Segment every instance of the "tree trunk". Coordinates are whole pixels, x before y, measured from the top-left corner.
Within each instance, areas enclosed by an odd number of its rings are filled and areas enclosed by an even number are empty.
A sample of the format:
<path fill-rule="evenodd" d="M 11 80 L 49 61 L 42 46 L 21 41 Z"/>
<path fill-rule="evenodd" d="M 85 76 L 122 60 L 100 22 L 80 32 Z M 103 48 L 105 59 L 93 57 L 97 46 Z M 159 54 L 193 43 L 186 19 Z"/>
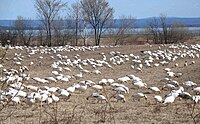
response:
<path fill-rule="evenodd" d="M 97 34 L 97 30 L 96 26 L 94 30 L 95 32 L 95 45 L 98 46 L 98 38 Z"/>
<path fill-rule="evenodd" d="M 75 35 L 76 39 L 75 37 L 75 44 L 77 47 L 78 43 L 78 20 L 76 20 L 76 24 Z"/>

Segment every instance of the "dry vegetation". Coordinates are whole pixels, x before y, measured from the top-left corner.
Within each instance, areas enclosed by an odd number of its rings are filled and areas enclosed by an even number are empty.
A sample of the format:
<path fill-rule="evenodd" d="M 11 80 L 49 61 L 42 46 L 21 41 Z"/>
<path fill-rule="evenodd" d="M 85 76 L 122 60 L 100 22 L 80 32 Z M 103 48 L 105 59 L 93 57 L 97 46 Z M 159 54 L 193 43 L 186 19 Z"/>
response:
<path fill-rule="evenodd" d="M 193 102 L 189 100 L 185 100 L 177 98 L 175 102 L 167 106 L 160 103 L 156 104 L 153 97 L 155 94 L 148 89 L 144 88 L 138 89 L 133 86 L 132 82 L 125 83 L 125 85 L 129 87 L 131 93 L 125 94 L 126 102 L 124 103 L 113 98 L 111 98 L 115 92 L 110 90 L 109 86 L 105 86 L 101 92 L 108 100 L 108 102 L 98 102 L 94 99 L 85 99 L 95 90 L 89 88 L 84 92 L 73 92 L 69 100 L 63 100 L 63 99 L 56 103 L 48 104 L 44 103 L 41 105 L 40 103 L 36 103 L 29 107 L 22 99 L 21 104 L 14 104 L 11 102 L 4 106 L 0 113 L 0 123 L 19 124 L 17 123 L 32 124 L 38 124 L 36 123 L 44 124 L 57 123 L 61 124 L 74 123 L 72 124 L 81 123 L 87 124 L 90 123 L 115 123 L 119 124 L 124 123 L 160 123 L 164 124 L 175 123 L 194 123 L 191 116 Z M 65 89 L 70 86 L 82 80 L 93 80 L 97 85 L 99 81 L 104 78 L 112 78 L 117 80 L 117 78 L 132 74 L 141 78 L 143 82 L 147 83 L 148 87 L 152 86 L 156 86 L 161 89 L 165 83 L 160 81 L 160 80 L 164 78 L 166 74 L 163 70 L 165 68 L 171 68 L 173 72 L 182 72 L 183 76 L 179 78 L 175 78 L 180 84 L 186 81 L 190 80 L 194 82 L 199 86 L 200 74 L 200 62 L 199 58 L 192 59 L 187 57 L 188 58 L 179 59 L 164 66 L 145 68 L 143 68 L 142 72 L 137 72 L 130 67 L 131 63 L 131 59 L 126 63 L 121 65 L 113 66 L 114 69 L 103 67 L 97 69 L 101 71 L 101 75 L 96 75 L 91 73 L 82 75 L 84 77 L 78 80 L 72 79 L 66 83 L 61 82 L 40 84 L 31 79 L 23 83 L 26 85 L 31 84 L 40 87 L 45 85 L 49 86 L 57 86 Z M 40 77 L 53 76 L 51 67 L 50 66 L 55 60 L 50 58 L 50 56 L 55 56 L 58 54 L 64 55 L 71 59 L 76 55 L 79 54 L 81 59 L 87 59 L 91 58 L 98 59 L 102 59 L 102 55 L 98 54 L 104 52 L 107 57 L 111 57 L 108 52 L 114 51 L 118 51 L 123 54 L 128 54 L 132 53 L 135 55 L 140 55 L 141 51 L 152 50 L 157 50 L 159 45 L 152 45 L 152 48 L 147 45 L 128 45 L 124 46 L 107 48 L 99 48 L 94 51 L 89 51 L 81 52 L 83 51 L 60 52 L 48 54 L 42 54 L 40 53 L 33 55 L 29 58 L 26 50 L 9 49 L 5 59 L 7 60 L 3 63 L 3 68 L 14 68 L 18 70 L 19 66 L 13 63 L 14 53 L 21 53 L 23 57 L 22 65 L 28 66 L 29 70 L 27 73 L 32 77 Z M 148 100 L 141 99 L 140 101 L 135 100 L 131 95 L 138 92 L 142 92 L 146 94 L 148 98 Z M 61 72 L 65 75 L 69 75 L 71 76 L 79 72 L 79 70 L 70 66 L 71 72 Z M 200 107 L 198 102 L 195 106 L 193 115 L 200 113 Z M 160 95 L 163 97 L 171 91 L 162 90 Z M 191 63 L 194 59 L 195 63 L 184 67 L 184 61 Z M 84 69 L 92 70 L 92 68 L 84 65 Z M 199 118 L 197 115 L 195 122 L 200 123 Z M 179 63 L 179 67 L 174 67 L 175 63 Z M 169 48 L 168 46 L 160 48 L 163 49 Z M 193 93 L 190 88 L 187 92 Z M 43 59 L 40 59 L 39 56 L 43 56 Z M 29 65 L 32 60 L 33 65 Z"/>

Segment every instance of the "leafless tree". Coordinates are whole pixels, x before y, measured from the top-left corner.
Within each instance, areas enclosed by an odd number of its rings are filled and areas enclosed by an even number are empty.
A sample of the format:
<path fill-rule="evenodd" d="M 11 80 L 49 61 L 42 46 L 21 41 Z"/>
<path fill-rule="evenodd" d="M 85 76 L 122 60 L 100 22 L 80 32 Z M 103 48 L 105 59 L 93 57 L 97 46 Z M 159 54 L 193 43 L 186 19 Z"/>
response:
<path fill-rule="evenodd" d="M 161 38 L 161 43 L 167 44 L 168 42 L 168 28 L 169 28 L 171 27 L 167 25 L 167 20 L 166 15 L 162 14 L 161 13 L 159 18 L 160 20 L 160 24 L 162 31 L 160 38 Z M 164 42 L 162 41 L 164 38 Z"/>
<path fill-rule="evenodd" d="M 76 2 L 72 4 L 71 7 L 71 16 L 70 14 L 71 18 L 72 19 L 73 19 L 75 23 L 75 45 L 78 45 L 78 41 L 80 33 L 81 26 L 80 23 L 82 19 L 81 10 L 81 6 L 79 2 Z"/>
<path fill-rule="evenodd" d="M 11 45 L 12 46 L 16 45 L 17 34 L 15 30 L 1 30 L 0 35 L 0 41 L 2 42 L 0 42 L 3 47 L 5 47 L 7 45 Z"/>
<path fill-rule="evenodd" d="M 44 40 L 45 35 L 44 37 L 45 32 L 41 29 L 40 28 L 37 32 L 37 38 L 36 38 L 38 42 L 37 41 L 37 45 L 41 45 L 44 46 L 45 45 Z"/>
<path fill-rule="evenodd" d="M 35 7 L 37 9 L 37 13 L 40 20 L 41 19 L 42 22 L 44 26 L 44 28 L 46 31 L 47 38 L 47 42 L 48 46 L 51 46 L 51 39 L 52 33 L 52 29 L 53 25 L 52 27 L 53 22 L 56 17 L 57 16 L 58 16 L 60 11 L 65 7 L 67 3 L 64 3 L 60 0 L 36 0 Z"/>
<path fill-rule="evenodd" d="M 159 20 L 158 22 L 157 17 L 156 19 L 155 17 L 151 19 L 148 23 L 146 27 L 146 32 L 150 34 L 152 37 L 154 43 L 159 43 L 159 37 L 160 33 L 159 28 Z"/>
<path fill-rule="evenodd" d="M 69 19 L 65 21 L 67 22 L 65 25 L 66 29 L 65 27 L 65 30 L 63 30 L 63 43 L 65 44 L 69 44 L 70 42 L 70 45 L 74 45 L 74 39 L 75 33 L 76 33 L 74 29 L 74 25 L 72 24 L 74 24 L 73 20 Z"/>
<path fill-rule="evenodd" d="M 83 23 L 82 27 L 80 31 L 80 35 L 83 40 L 83 43 L 85 47 L 86 45 L 87 40 L 89 37 L 89 32 L 87 28 L 88 27 L 88 23 L 84 20 L 83 20 L 82 24 Z"/>
<path fill-rule="evenodd" d="M 81 4 L 82 12 L 84 15 L 84 20 L 85 20 L 92 26 L 94 30 L 95 44 L 95 45 L 99 45 L 103 29 L 105 25 L 109 20 L 113 18 L 113 14 L 114 12 L 113 8 L 109 6 L 109 3 L 105 0 L 81 0 Z"/>
<path fill-rule="evenodd" d="M 0 38 L 1 44 L 3 47 L 8 44 L 7 41 L 8 40 L 10 40 L 10 31 L 8 30 L 4 31 L 6 30 L 1 30 L 0 34 L 1 32 L 1 37 Z"/>
<path fill-rule="evenodd" d="M 155 43 L 161 43 L 165 44 L 170 43 L 176 43 L 182 41 L 184 41 L 190 38 L 190 34 L 188 29 L 184 24 L 180 22 L 176 22 L 168 23 L 167 20 L 166 15 L 161 14 L 159 18 L 154 18 L 148 23 L 147 28 L 147 32 L 148 36 L 151 35 L 154 42 Z"/>
<path fill-rule="evenodd" d="M 0 45 L 2 45 L 4 33 L 1 27 L 0 28 Z"/>
<path fill-rule="evenodd" d="M 17 32 L 17 34 L 19 38 L 20 42 L 22 42 L 21 44 L 28 46 L 30 45 L 30 42 L 33 36 L 33 29 L 30 28 L 32 28 L 31 24 L 31 20 L 29 19 L 27 19 L 27 20 L 22 17 L 23 16 L 18 16 L 16 21 L 15 22 L 15 28 Z"/>
<path fill-rule="evenodd" d="M 120 18 L 116 20 L 112 20 L 111 22 L 111 26 L 109 26 L 109 33 L 110 37 L 114 40 L 116 46 L 117 45 L 118 45 L 120 41 L 121 46 L 123 43 L 124 39 L 129 38 L 127 37 L 132 36 L 129 34 L 132 34 L 134 29 L 135 19 L 131 16 L 126 16 L 122 15 L 121 17 L 120 15 Z"/>
<path fill-rule="evenodd" d="M 73 41 L 75 33 L 73 25 L 73 20 L 71 19 L 64 19 L 60 17 L 56 19 L 56 22 L 55 20 L 53 24 L 53 28 L 54 36 L 55 40 L 53 41 L 57 42 L 53 44 L 60 46 L 64 46 L 66 44 L 70 43 L 71 46 L 73 43 Z"/>
<path fill-rule="evenodd" d="M 54 31 L 53 29 L 54 35 L 55 40 L 53 41 L 57 42 L 55 44 L 59 46 L 62 44 L 62 31 L 64 28 L 64 20 L 62 18 L 58 17 L 58 19 L 55 19 L 57 20 L 53 22 L 53 27 Z"/>
<path fill-rule="evenodd" d="M 19 37 L 20 42 L 24 42 L 25 40 L 25 29 L 26 31 L 25 27 L 26 29 L 26 24 L 24 23 L 26 23 L 23 17 L 19 16 L 18 16 L 16 21 L 15 22 L 15 28 Z"/>
<path fill-rule="evenodd" d="M 191 37 L 191 33 L 189 31 L 188 27 L 187 27 L 181 22 L 174 22 L 169 29 L 168 34 L 170 44 L 171 43 L 176 43 L 183 42 L 187 40 Z"/>

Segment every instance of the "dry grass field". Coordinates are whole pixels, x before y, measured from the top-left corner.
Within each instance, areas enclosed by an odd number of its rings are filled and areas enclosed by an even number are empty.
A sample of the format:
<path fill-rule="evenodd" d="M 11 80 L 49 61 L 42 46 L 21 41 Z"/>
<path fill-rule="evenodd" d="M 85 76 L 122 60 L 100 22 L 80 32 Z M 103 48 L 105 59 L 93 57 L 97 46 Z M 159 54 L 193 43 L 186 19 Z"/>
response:
<path fill-rule="evenodd" d="M 13 49 L 9 49 L 2 67 L 7 69 L 12 68 L 17 69 L 21 66 L 14 63 L 15 54 L 21 54 L 22 58 L 21 64 L 28 67 L 29 71 L 24 72 L 31 75 L 28 81 L 22 82 L 26 85 L 33 85 L 39 87 L 45 86 L 62 88 L 66 89 L 76 83 L 81 81 L 90 80 L 97 84 L 102 79 L 107 78 L 105 79 L 111 78 L 115 80 L 115 82 L 125 84 L 129 89 L 129 93 L 121 93 L 125 96 L 126 102 L 118 101 L 112 97 L 117 92 L 110 89 L 111 85 L 105 85 L 102 90 L 98 92 L 103 94 L 109 102 L 103 101 L 98 102 L 95 98 L 85 99 L 95 91 L 91 87 L 87 87 L 87 90 L 83 91 L 76 91 L 72 93 L 69 99 L 65 100 L 60 98 L 60 101 L 50 104 L 37 102 L 30 106 L 25 103 L 25 98 L 20 98 L 21 104 L 16 104 L 11 101 L 8 105 L 4 106 L 0 113 L 0 123 L 5 124 L 49 124 L 53 123 L 65 124 L 69 123 L 74 124 L 105 123 L 128 124 L 140 123 L 143 124 L 171 124 L 194 123 L 191 116 L 193 101 L 189 100 L 185 100 L 178 97 L 173 103 L 167 105 L 160 103 L 156 103 L 154 99 L 155 94 L 164 97 L 165 95 L 170 93 L 170 90 L 161 90 L 161 93 L 153 93 L 148 87 L 155 86 L 161 89 L 166 82 L 160 81 L 166 77 L 166 72 L 162 69 L 166 68 L 170 68 L 172 72 L 180 72 L 184 74 L 180 77 L 173 77 L 172 79 L 177 81 L 181 85 L 186 81 L 190 80 L 200 86 L 199 80 L 200 80 L 200 58 L 189 58 L 191 57 L 180 58 L 165 65 L 161 65 L 157 67 L 154 66 L 150 67 L 143 67 L 141 72 L 131 68 L 132 58 L 128 55 L 132 54 L 142 56 L 142 51 L 153 51 L 158 50 L 159 45 L 152 45 L 151 47 L 148 45 L 127 45 L 125 46 L 98 48 L 93 51 L 69 51 L 71 52 L 63 51 L 54 53 L 52 50 L 48 53 L 42 54 L 41 51 L 33 55 L 29 56 L 26 47 L 21 50 Z M 106 54 L 107 60 L 114 69 L 105 67 L 107 66 L 97 67 L 97 69 L 102 73 L 97 75 L 98 74 L 90 73 L 95 69 L 88 65 L 82 68 L 89 70 L 89 73 L 83 73 L 83 77 L 79 79 L 72 78 L 67 82 L 58 81 L 50 83 L 38 83 L 31 78 L 38 77 L 43 78 L 49 76 L 56 77 L 51 73 L 53 69 L 49 66 L 56 61 L 61 61 L 63 62 L 67 60 L 66 58 L 60 59 L 56 58 L 57 54 L 60 54 L 67 57 L 72 60 L 78 53 L 80 60 L 89 59 L 102 60 L 102 52 Z M 142 79 L 142 82 L 147 83 L 147 88 L 135 88 L 132 81 L 120 82 L 116 79 L 132 74 Z M 129 60 L 120 65 L 114 65 L 108 60 L 112 57 L 109 53 L 112 51 L 119 51 L 121 55 L 126 53 L 129 57 Z M 72 71 L 62 71 L 61 74 L 72 76 L 80 72 L 80 70 L 75 67 L 62 65 L 62 67 L 69 67 Z M 132 95 L 139 92 L 143 93 L 147 95 L 147 99 L 136 100 Z M 193 115 L 200 113 L 200 105 L 198 102 L 195 106 Z M 195 94 L 190 87 L 189 89 L 184 89 L 192 95 L 196 95 Z M 161 50 L 169 49 L 170 51 L 174 50 L 169 48 L 170 45 L 161 47 Z M 195 119 L 199 124 L 200 122 L 198 115 Z M 188 65 L 184 66 L 185 61 L 187 61 Z M 55 59 L 51 59 L 51 55 L 55 57 Z M 180 48 L 175 50 L 185 50 Z M 174 66 L 178 62 L 178 67 Z M 35 64 L 30 65 L 31 61 Z M 41 50 L 46 48 L 37 48 Z M 196 63 L 191 64 L 193 60 Z M 26 88 L 24 91 L 29 92 Z M 180 88 L 176 85 L 176 89 Z"/>

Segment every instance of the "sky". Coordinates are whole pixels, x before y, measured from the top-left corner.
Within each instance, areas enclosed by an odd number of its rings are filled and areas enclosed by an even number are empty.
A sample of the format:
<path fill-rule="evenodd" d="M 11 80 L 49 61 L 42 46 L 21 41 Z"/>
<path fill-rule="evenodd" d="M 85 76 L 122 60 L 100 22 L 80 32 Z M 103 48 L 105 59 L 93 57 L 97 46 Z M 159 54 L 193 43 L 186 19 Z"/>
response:
<path fill-rule="evenodd" d="M 167 15 L 167 17 L 200 17 L 200 0 L 108 0 L 110 6 L 114 8 L 115 12 L 114 14 L 114 18 L 118 18 L 122 15 L 130 16 L 134 17 L 138 19 L 152 17 L 159 16 L 161 13 Z M 0 20 L 13 20 L 17 18 L 17 16 L 22 16 L 26 18 L 37 19 L 36 9 L 34 7 L 35 0 L 0 0 Z M 70 6 L 73 2 L 78 0 L 64 0 L 62 1 L 68 2 L 68 6 Z"/>

